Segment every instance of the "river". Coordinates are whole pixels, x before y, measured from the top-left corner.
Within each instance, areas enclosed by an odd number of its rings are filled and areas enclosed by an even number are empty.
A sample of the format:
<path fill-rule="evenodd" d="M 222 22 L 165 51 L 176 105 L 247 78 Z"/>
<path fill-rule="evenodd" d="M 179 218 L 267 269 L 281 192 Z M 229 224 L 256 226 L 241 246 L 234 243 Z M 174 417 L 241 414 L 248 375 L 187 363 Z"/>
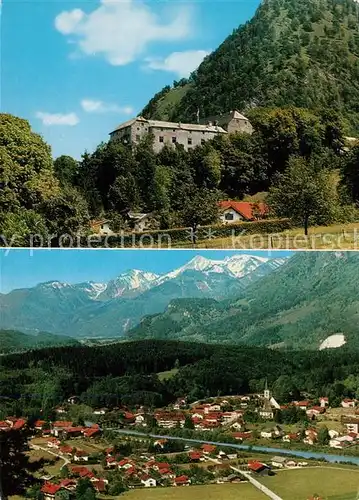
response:
<path fill-rule="evenodd" d="M 163 439 L 178 440 L 188 442 L 206 444 L 210 444 L 223 447 L 229 447 L 244 450 L 251 450 L 261 452 L 286 455 L 308 459 L 325 460 L 332 463 L 351 463 L 359 466 L 359 457 L 353 456 L 331 454 L 327 453 L 306 451 L 285 449 L 251 445 L 237 444 L 219 442 L 203 440 L 178 437 L 166 435 L 159 435 L 150 433 L 143 433 L 143 432 L 112 428 L 107 430 L 129 435 L 155 438 L 156 439 Z"/>

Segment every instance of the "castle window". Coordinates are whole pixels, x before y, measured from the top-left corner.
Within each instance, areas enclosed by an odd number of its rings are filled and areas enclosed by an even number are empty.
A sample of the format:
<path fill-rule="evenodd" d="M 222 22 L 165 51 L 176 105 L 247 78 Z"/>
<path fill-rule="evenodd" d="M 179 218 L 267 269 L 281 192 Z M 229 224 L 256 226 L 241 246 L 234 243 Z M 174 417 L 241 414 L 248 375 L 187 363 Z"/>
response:
<path fill-rule="evenodd" d="M 173 144 L 177 143 L 177 137 L 173 136 L 172 139 L 172 143 L 175 143 Z"/>
<path fill-rule="evenodd" d="M 140 135 L 136 135 L 136 141 L 140 141 L 141 138 Z"/>
<path fill-rule="evenodd" d="M 190 137 L 188 137 L 188 145 L 192 145 L 192 138 Z"/>
<path fill-rule="evenodd" d="M 163 136 L 159 136 L 159 142 L 162 143 L 164 142 L 164 137 Z"/>
<path fill-rule="evenodd" d="M 226 213 L 225 216 L 225 220 L 229 220 L 227 221 L 233 220 L 233 217 L 234 219 L 233 213 Z"/>

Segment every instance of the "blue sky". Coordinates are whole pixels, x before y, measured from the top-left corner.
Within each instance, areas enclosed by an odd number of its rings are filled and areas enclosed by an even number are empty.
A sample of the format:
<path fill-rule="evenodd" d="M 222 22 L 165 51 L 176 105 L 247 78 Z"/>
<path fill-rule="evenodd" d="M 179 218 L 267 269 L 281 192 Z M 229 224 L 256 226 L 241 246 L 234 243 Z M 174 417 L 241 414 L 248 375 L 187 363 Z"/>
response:
<path fill-rule="evenodd" d="M 205 250 L 201 251 L 191 250 L 112 250 L 104 249 L 92 250 L 86 249 L 82 250 L 74 249 L 12 249 L 8 250 L 0 249 L 0 292 L 6 293 L 16 288 L 31 287 L 41 282 L 52 281 L 62 281 L 70 283 L 77 283 L 88 281 L 105 282 L 130 269 L 139 269 L 160 274 L 168 272 L 183 265 L 198 254 L 210 259 L 221 260 L 229 256 L 241 254 L 248 254 L 266 257 L 283 257 L 293 254 L 289 251 L 235 251 Z"/>
<path fill-rule="evenodd" d="M 236 27 L 252 17 L 259 4 L 259 0 L 95 0 L 3 0 L 2 17 L 1 75 L 2 79 L 1 110 L 28 119 L 35 131 L 40 133 L 52 147 L 54 158 L 64 153 L 79 158 L 85 150 L 91 151 L 102 141 L 108 139 L 108 133 L 120 123 L 137 114 L 154 94 L 166 85 L 185 76 L 198 65 L 206 53 L 216 48 Z"/>

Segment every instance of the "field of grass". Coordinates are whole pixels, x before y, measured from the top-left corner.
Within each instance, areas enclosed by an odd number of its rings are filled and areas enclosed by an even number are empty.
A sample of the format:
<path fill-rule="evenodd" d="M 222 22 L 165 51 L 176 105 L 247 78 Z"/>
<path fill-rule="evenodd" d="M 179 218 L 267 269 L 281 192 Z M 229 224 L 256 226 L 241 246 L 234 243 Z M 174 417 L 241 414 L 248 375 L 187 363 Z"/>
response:
<path fill-rule="evenodd" d="M 219 485 L 215 484 L 211 485 L 198 486 L 162 488 L 151 489 L 147 488 L 140 490 L 132 490 L 121 496 L 125 500 L 195 500 L 199 499 L 214 500 L 265 500 L 267 497 L 247 482 L 240 484 L 227 484 Z"/>
<path fill-rule="evenodd" d="M 298 228 L 274 234 L 245 235 L 245 234 L 233 237 L 219 238 L 215 238 L 215 230 L 213 233 L 213 238 L 198 241 L 196 248 L 211 248 L 244 249 L 254 248 L 261 249 L 310 249 L 314 250 L 325 249 L 346 249 L 359 250 L 359 222 L 355 223 L 316 227 L 309 228 L 309 235 L 305 237 L 303 228 Z M 185 248 L 192 246 L 188 243 L 184 243 L 174 244 L 173 246 Z"/>
<path fill-rule="evenodd" d="M 178 373 L 178 369 L 176 368 L 173 369 L 168 371 L 166 371 L 157 373 L 159 380 L 162 381 L 170 379 Z"/>
<path fill-rule="evenodd" d="M 285 500 L 304 500 L 317 493 L 323 500 L 356 500 L 356 497 L 359 485 L 359 470 L 342 468 L 328 467 L 316 467 L 304 469 L 278 471 L 275 477 L 267 477 L 260 479 L 261 482 Z"/>
<path fill-rule="evenodd" d="M 65 444 L 70 446 L 74 448 L 80 449 L 86 452 L 91 454 L 100 452 L 101 451 L 106 448 L 106 443 L 102 444 L 97 444 L 93 442 L 90 443 L 86 441 L 82 438 L 76 438 L 74 439 L 70 439 L 65 442 Z"/>

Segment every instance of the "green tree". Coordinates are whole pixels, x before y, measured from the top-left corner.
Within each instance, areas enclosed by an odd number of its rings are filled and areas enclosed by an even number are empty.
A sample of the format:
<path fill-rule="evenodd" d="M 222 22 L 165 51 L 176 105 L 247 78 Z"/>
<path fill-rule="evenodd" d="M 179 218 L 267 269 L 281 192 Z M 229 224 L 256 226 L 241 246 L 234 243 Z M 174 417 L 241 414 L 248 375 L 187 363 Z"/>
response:
<path fill-rule="evenodd" d="M 56 177 L 57 177 L 62 185 L 70 185 L 74 186 L 76 184 L 78 175 L 79 167 L 79 162 L 70 156 L 66 155 L 63 155 L 55 159 L 54 164 L 54 169 Z"/>
<path fill-rule="evenodd" d="M 54 175 L 50 148 L 43 140 L 40 135 L 34 133 L 26 120 L 7 114 L 0 114 L 0 187 L 2 191 L 0 211 L 10 207 L 12 212 L 21 207 L 32 210 L 38 203 L 51 198 L 59 192 L 59 184 Z"/>
<path fill-rule="evenodd" d="M 357 203 L 359 200 L 359 146 L 356 146 L 351 150 L 346 159 L 345 158 L 342 164 L 341 175 L 341 185 L 345 187 L 349 196 L 349 201 Z"/>
<path fill-rule="evenodd" d="M 0 432 L 0 498 L 6 498 L 15 495 L 23 496 L 29 487 L 34 485 L 37 481 L 33 474 L 43 466 L 43 461 L 35 462 L 31 463 L 27 454 L 28 450 L 28 441 L 30 437 L 30 432 L 27 428 L 23 430 L 12 430 Z"/>
<path fill-rule="evenodd" d="M 75 492 L 75 496 L 76 500 L 95 500 L 96 498 L 96 493 L 94 488 L 91 482 L 88 478 L 80 478 L 78 481 Z"/>
<path fill-rule="evenodd" d="M 45 202 L 41 206 L 41 210 L 47 220 L 47 224 L 49 231 L 57 237 L 66 234 L 71 235 L 75 235 L 87 229 L 89 224 L 89 216 L 87 203 L 78 191 L 78 190 L 66 185 L 58 195 Z"/>
<path fill-rule="evenodd" d="M 321 426 L 318 432 L 318 443 L 322 445 L 328 445 L 330 438 L 328 428 L 325 426 Z"/>
<path fill-rule="evenodd" d="M 194 429 L 194 424 L 192 418 L 189 416 L 187 416 L 185 420 L 184 427 L 184 428 L 189 429 Z"/>
<path fill-rule="evenodd" d="M 218 193 L 205 189 L 199 189 L 194 191 L 193 196 L 190 201 L 187 202 L 182 211 L 181 216 L 184 225 L 195 229 L 200 225 L 206 225 L 217 221 L 219 212 L 217 203 L 218 199 Z"/>
<path fill-rule="evenodd" d="M 108 194 L 109 206 L 112 210 L 119 212 L 125 212 L 133 209 L 139 205 L 139 195 L 135 179 L 131 173 L 127 173 L 126 175 L 122 175 L 118 176 L 112 185 L 110 186 Z"/>
<path fill-rule="evenodd" d="M 335 178 L 332 172 L 325 169 L 321 169 L 316 166 L 313 161 L 309 162 L 301 158 L 290 158 L 289 165 L 283 175 L 279 176 L 269 192 L 268 203 L 273 212 L 278 216 L 288 217 L 303 225 L 305 235 L 308 235 L 308 227 L 310 223 L 320 223 L 327 224 L 333 222 L 337 216 L 339 203 L 336 182 Z"/>

